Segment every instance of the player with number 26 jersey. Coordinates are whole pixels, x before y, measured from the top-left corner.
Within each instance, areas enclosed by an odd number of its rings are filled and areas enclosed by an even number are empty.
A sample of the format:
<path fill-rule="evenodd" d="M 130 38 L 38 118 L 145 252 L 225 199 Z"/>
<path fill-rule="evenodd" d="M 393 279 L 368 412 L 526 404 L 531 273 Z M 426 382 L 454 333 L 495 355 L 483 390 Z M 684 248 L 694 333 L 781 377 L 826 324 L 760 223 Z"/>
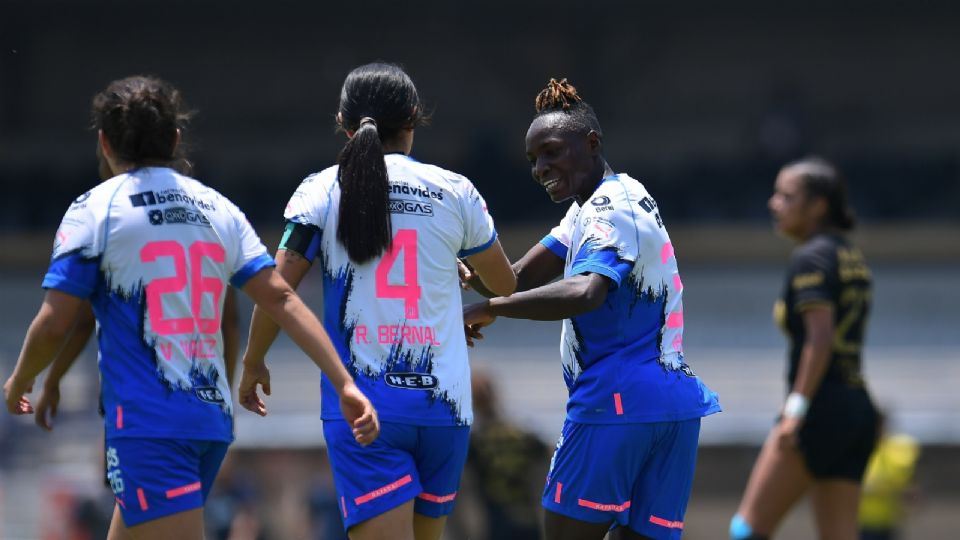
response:
<path fill-rule="evenodd" d="M 141 167 L 109 179 L 75 200 L 67 211 L 56 234 L 52 259 L 42 286 L 90 300 L 99 325 L 100 364 L 107 437 L 168 438 L 232 441 L 232 402 L 225 372 L 220 324 L 223 295 L 228 282 L 239 288 L 252 276 L 274 262 L 241 211 L 226 198 L 197 181 L 164 167 Z"/>
<path fill-rule="evenodd" d="M 392 245 L 382 256 L 364 264 L 355 264 L 336 242 L 340 192 L 336 165 L 305 179 L 289 201 L 284 215 L 289 223 L 280 248 L 295 251 L 312 262 L 318 261 L 323 275 L 324 325 L 360 388 L 377 407 L 381 420 L 420 425 L 470 425 L 472 418 L 469 375 L 460 304 L 448 300 L 459 295 L 457 259 L 488 249 L 497 238 L 494 223 L 481 196 L 467 178 L 399 153 L 384 155 L 389 179 L 389 207 L 393 233 Z M 341 418 L 334 393 L 328 391 L 324 380 L 322 411 L 324 421 Z M 298 226 L 314 230 L 307 243 Z"/>

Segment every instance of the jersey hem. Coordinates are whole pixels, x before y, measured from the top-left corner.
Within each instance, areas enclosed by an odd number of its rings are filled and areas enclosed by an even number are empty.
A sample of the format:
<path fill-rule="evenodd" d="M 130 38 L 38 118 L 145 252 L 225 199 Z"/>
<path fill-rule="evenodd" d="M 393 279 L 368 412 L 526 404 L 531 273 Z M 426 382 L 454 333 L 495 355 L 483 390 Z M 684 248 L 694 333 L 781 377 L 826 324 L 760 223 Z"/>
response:
<path fill-rule="evenodd" d="M 665 413 L 642 415 L 625 415 L 621 417 L 611 418 L 584 418 L 574 413 L 569 413 L 565 416 L 567 420 L 581 424 L 617 424 L 640 423 L 648 423 L 691 420 L 704 417 L 721 412 L 723 411 L 719 404 L 714 404 L 709 407 L 698 409 L 694 411 L 686 411 L 671 413 Z"/>

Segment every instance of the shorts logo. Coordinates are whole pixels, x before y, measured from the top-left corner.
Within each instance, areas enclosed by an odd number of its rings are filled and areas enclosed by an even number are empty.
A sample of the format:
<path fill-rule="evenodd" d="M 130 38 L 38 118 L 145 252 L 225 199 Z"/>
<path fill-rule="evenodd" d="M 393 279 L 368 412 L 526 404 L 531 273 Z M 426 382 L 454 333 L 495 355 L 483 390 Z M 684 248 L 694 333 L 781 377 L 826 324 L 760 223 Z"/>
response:
<path fill-rule="evenodd" d="M 392 387 L 410 389 L 432 389 L 438 387 L 438 379 L 433 375 L 410 372 L 400 372 L 398 373 L 386 373 L 384 379 L 387 384 Z"/>
<path fill-rule="evenodd" d="M 423 216 L 433 216 L 432 204 L 428 202 L 422 202 L 403 199 L 389 199 L 389 212 L 396 214 L 407 214 Z"/>
<path fill-rule="evenodd" d="M 112 447 L 107 447 L 106 454 L 107 479 L 110 484 L 112 490 L 117 497 L 121 496 L 124 491 L 124 484 L 120 467 L 120 460 L 116 449 Z"/>
<path fill-rule="evenodd" d="M 194 390 L 197 397 L 201 400 L 206 402 L 222 404 L 225 401 L 220 391 L 215 387 L 196 387 Z"/>

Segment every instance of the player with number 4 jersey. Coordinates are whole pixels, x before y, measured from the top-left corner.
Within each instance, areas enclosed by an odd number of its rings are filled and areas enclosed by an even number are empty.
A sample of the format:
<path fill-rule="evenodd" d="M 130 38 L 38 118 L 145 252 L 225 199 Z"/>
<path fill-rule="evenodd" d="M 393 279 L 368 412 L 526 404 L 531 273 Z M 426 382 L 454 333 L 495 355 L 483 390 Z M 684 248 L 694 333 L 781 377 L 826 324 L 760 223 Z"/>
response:
<path fill-rule="evenodd" d="M 203 538 L 202 507 L 233 436 L 232 400 L 224 363 L 221 324 L 225 290 L 228 283 L 246 292 L 273 317 L 329 376 L 343 412 L 352 425 L 355 440 L 368 445 L 379 433 L 375 411 L 345 371 L 319 322 L 278 274 L 275 264 L 242 212 L 221 194 L 175 170 L 183 116 L 178 91 L 160 79 L 132 77 L 115 81 L 94 98 L 94 118 L 98 130 L 102 183 L 73 201 L 57 230 L 51 263 L 42 284 L 48 294 L 29 330 L 17 366 L 4 387 L 7 410 L 15 415 L 34 412 L 25 393 L 30 391 L 34 377 L 52 361 L 89 306 L 97 319 L 103 406 L 105 410 L 107 478 L 118 501 L 108 538 L 174 538 L 196 540 Z"/>
<path fill-rule="evenodd" d="M 328 378 L 322 380 L 322 419 L 344 523 L 352 538 L 438 539 L 454 502 L 465 458 L 472 413 L 468 359 L 461 310 L 457 257 L 469 259 L 489 287 L 509 296 L 516 279 L 502 250 L 484 200 L 466 177 L 410 158 L 414 128 L 425 120 L 417 91 L 408 75 L 396 65 L 377 63 L 357 67 L 346 77 L 336 121 L 348 138 L 336 165 L 303 180 L 284 211 L 287 224 L 277 255 L 279 272 L 295 287 L 315 262 L 323 279 L 324 324 L 348 370 L 379 411 L 383 426 L 382 438 L 366 449 L 343 443 L 350 432 L 331 398 Z M 240 393 L 255 393 L 256 378 L 247 372 L 266 374 L 264 358 L 276 332 L 270 321 L 254 310 Z"/>

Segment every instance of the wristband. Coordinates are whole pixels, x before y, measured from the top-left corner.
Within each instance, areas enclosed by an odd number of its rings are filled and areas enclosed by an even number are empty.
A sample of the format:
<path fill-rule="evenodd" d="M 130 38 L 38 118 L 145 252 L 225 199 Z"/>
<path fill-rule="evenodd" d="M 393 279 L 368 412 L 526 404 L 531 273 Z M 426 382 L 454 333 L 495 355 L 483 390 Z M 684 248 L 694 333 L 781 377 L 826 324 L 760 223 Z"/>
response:
<path fill-rule="evenodd" d="M 783 416 L 789 418 L 795 418 L 804 419 L 809 407 L 809 402 L 807 398 L 801 394 L 796 392 L 791 392 L 787 398 L 783 408 Z"/>

